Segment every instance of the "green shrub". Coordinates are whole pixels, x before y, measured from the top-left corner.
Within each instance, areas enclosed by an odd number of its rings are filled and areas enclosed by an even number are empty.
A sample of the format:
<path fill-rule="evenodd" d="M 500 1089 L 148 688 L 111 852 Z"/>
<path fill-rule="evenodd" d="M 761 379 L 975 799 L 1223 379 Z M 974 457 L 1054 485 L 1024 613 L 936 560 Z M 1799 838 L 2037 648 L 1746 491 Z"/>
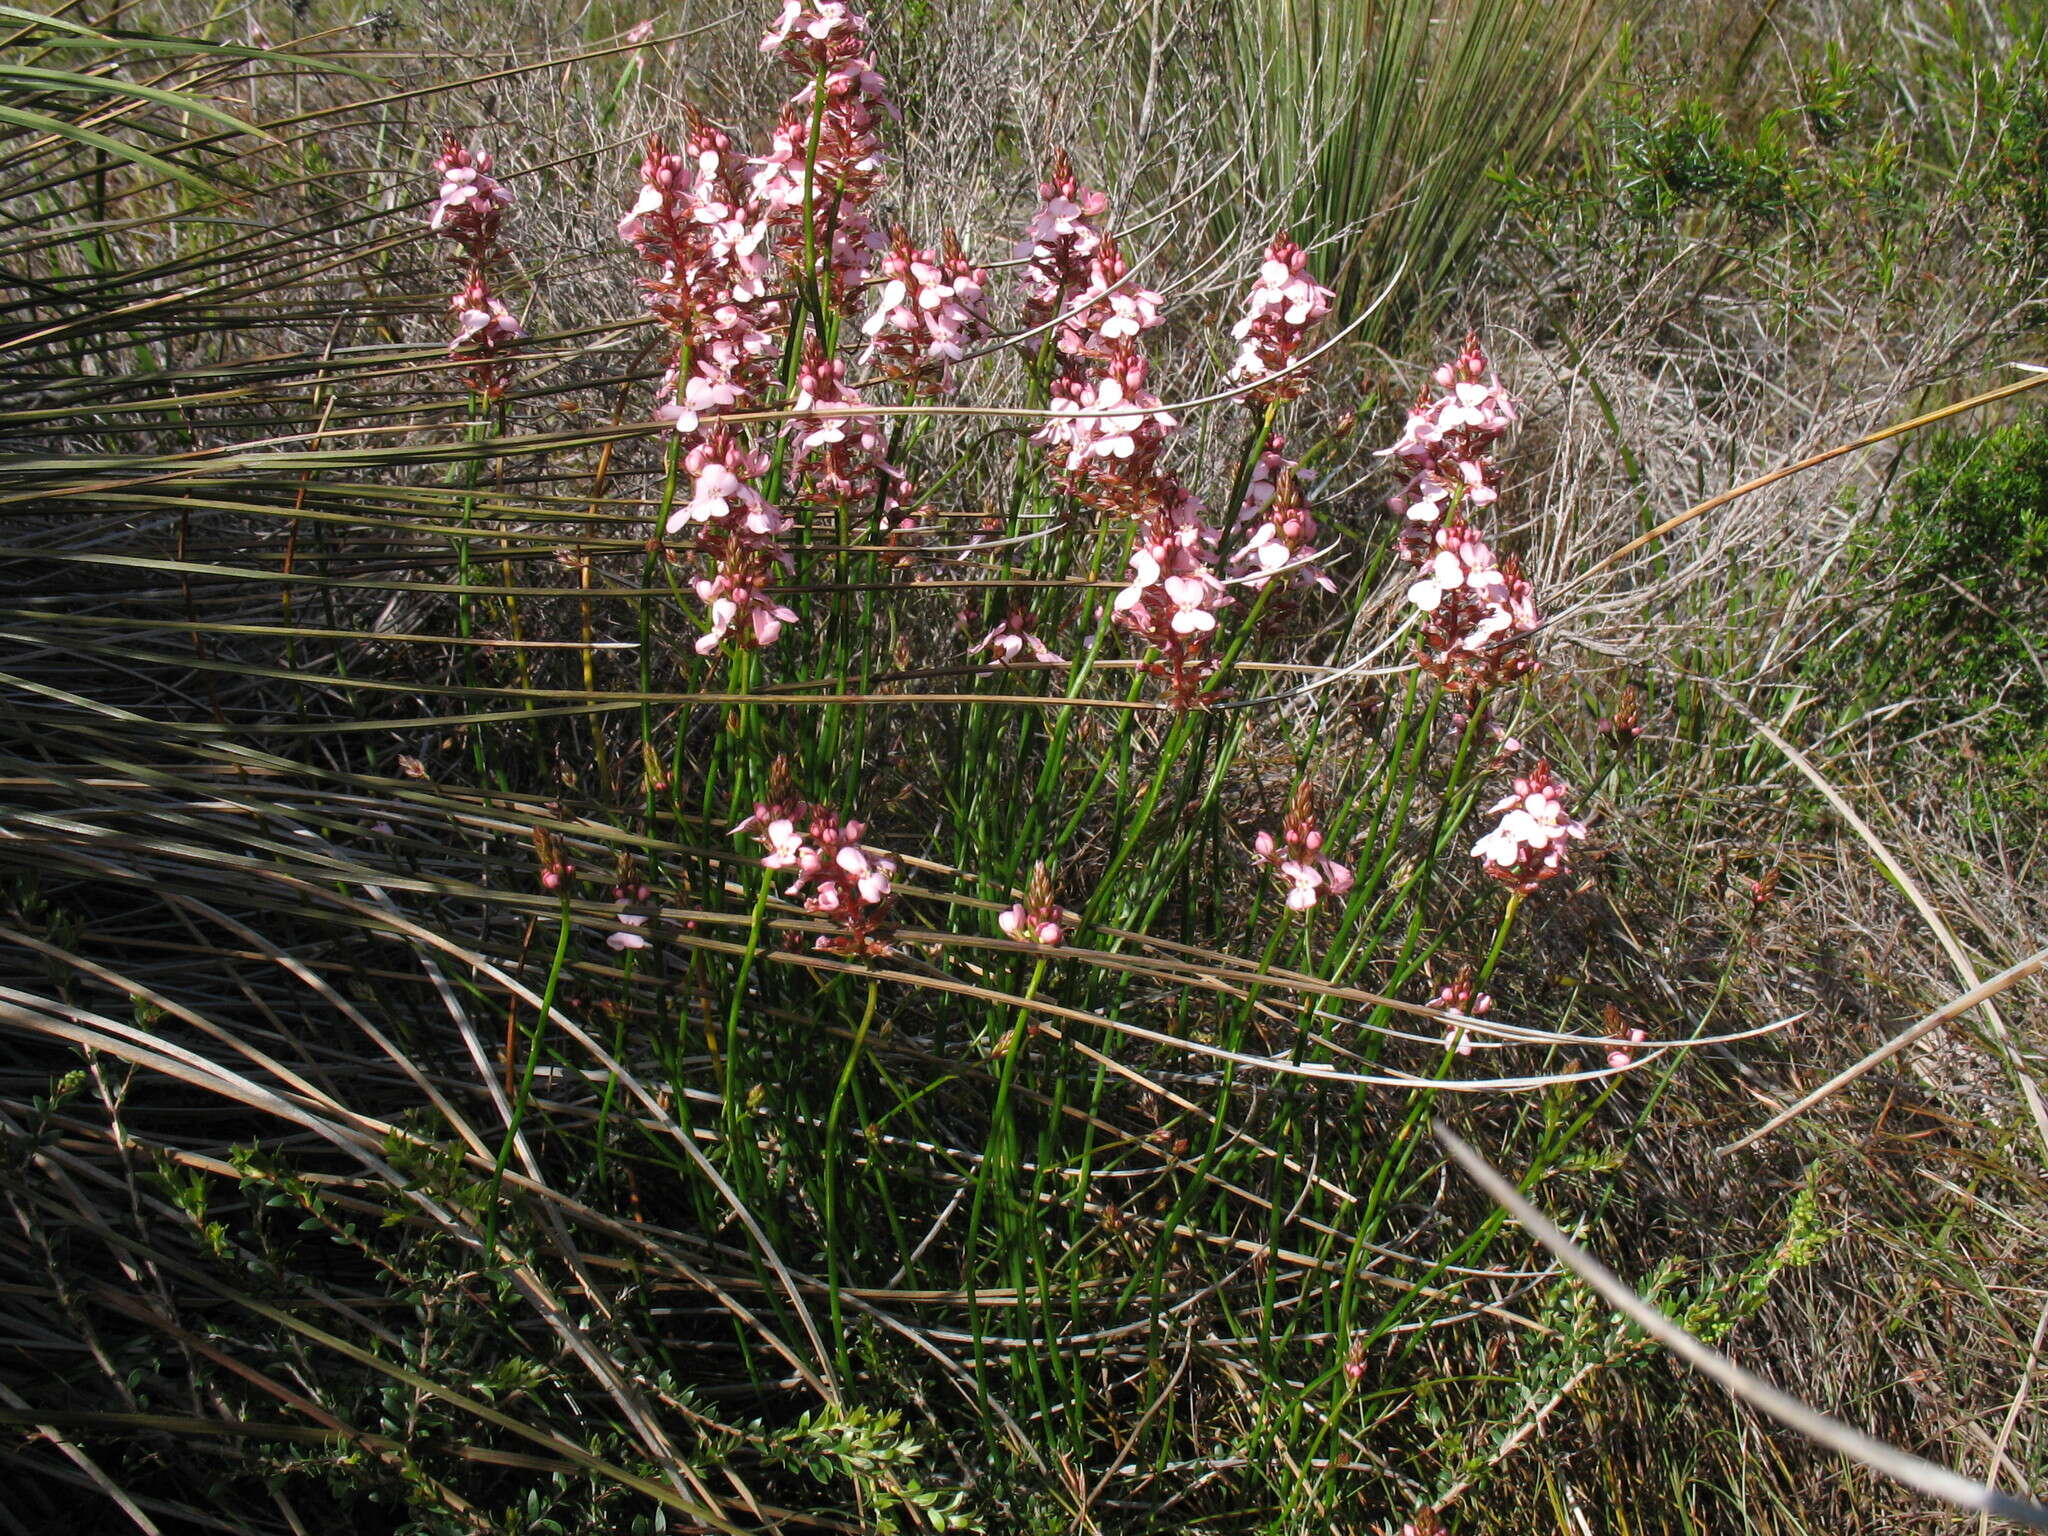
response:
<path fill-rule="evenodd" d="M 2029 802 L 2039 799 L 2048 752 L 2048 585 L 2048 412 L 2036 412 L 1990 432 L 1944 434 L 1899 481 L 1886 513 L 1871 535 L 1867 553 L 1890 564 L 1889 580 L 1873 588 L 1869 599 L 1889 602 L 1889 614 L 1870 671 L 1875 690 L 1899 698 L 1917 695 L 1935 701 L 1903 713 L 1913 720 L 1906 737 L 1946 720 L 1980 717 L 1970 730 L 1969 749 Z"/>

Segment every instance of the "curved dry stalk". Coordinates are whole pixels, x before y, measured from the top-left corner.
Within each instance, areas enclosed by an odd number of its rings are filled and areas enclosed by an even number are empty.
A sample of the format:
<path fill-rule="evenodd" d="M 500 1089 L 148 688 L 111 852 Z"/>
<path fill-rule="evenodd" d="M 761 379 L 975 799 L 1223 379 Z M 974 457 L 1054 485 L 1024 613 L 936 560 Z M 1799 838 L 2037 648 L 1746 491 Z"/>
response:
<path fill-rule="evenodd" d="M 1467 1143 L 1439 1119 L 1431 1127 L 1438 1142 L 1483 1191 L 1615 1309 L 1671 1349 L 1683 1362 L 1726 1387 L 1731 1393 L 1823 1447 L 1955 1508 L 1978 1512 L 2036 1530 L 2048 1531 L 2048 1506 L 2015 1497 L 1889 1445 L 1813 1409 L 1708 1347 L 1643 1299 L 1604 1264 L 1573 1242 Z"/>

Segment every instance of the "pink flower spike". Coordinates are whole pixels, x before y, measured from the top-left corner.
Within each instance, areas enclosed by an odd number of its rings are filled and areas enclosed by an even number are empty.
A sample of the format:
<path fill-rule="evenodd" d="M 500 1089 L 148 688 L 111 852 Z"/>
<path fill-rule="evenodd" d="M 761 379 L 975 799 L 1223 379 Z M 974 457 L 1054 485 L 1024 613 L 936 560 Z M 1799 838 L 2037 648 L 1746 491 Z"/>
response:
<path fill-rule="evenodd" d="M 1303 913 L 1316 905 L 1324 892 L 1340 896 L 1351 889 L 1354 878 L 1350 869 L 1324 855 L 1325 835 L 1316 823 L 1312 793 L 1306 779 L 1297 788 L 1278 839 L 1262 829 L 1253 840 L 1258 857 L 1270 866 L 1286 887 L 1285 903 L 1290 910 Z"/>
<path fill-rule="evenodd" d="M 818 948 L 851 956 L 880 956 L 888 953 L 886 912 L 893 900 L 892 880 L 897 867 L 894 859 L 860 846 L 864 828 L 858 820 L 843 820 L 827 807 L 805 805 L 790 792 L 787 762 L 778 758 L 770 773 L 770 794 L 736 830 L 751 830 L 767 851 L 760 862 L 768 869 L 795 868 L 796 878 L 784 894 L 793 899 L 802 898 L 808 911 L 833 918 L 847 931 L 820 937 Z"/>
<path fill-rule="evenodd" d="M 1065 942 L 1067 919 L 1054 900 L 1051 872 L 1042 860 L 1034 864 L 1023 899 L 997 915 L 998 925 L 1006 936 L 1017 942 L 1055 948 Z"/>
<path fill-rule="evenodd" d="M 1474 845 L 1472 855 L 1482 861 L 1485 872 L 1523 895 L 1533 894 L 1544 882 L 1570 873 L 1568 843 L 1586 837 L 1586 827 L 1568 814 L 1564 804 L 1570 788 L 1552 775 L 1547 761 L 1539 761 L 1526 777 L 1514 780 L 1514 791 L 1491 808 L 1501 818 L 1497 826 Z"/>
<path fill-rule="evenodd" d="M 1232 334 L 1241 344 L 1240 355 L 1229 376 L 1231 382 L 1251 386 L 1243 397 L 1253 407 L 1293 397 L 1305 387 L 1305 380 L 1287 371 L 1308 327 L 1328 314 L 1334 295 L 1306 273 L 1306 253 L 1283 233 L 1276 237 L 1268 251 L 1247 300 L 1246 315 L 1233 328 Z"/>

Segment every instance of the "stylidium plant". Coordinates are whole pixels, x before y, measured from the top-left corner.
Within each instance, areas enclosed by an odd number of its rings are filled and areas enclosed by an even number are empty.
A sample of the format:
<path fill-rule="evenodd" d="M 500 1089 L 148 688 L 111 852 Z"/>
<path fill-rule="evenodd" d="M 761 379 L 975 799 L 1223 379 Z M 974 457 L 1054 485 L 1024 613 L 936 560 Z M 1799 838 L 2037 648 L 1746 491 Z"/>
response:
<path fill-rule="evenodd" d="M 946 230 L 941 250 L 919 249 L 899 227 L 881 261 L 882 284 L 876 309 L 861 329 L 871 340 L 864 357 L 879 360 L 886 372 L 913 383 L 921 392 L 942 396 L 954 388 L 954 368 L 971 349 L 992 339 L 996 329 L 987 307 L 988 273 L 967 260 L 953 231 Z"/>
<path fill-rule="evenodd" d="M 1570 873 L 1569 844 L 1586 836 L 1586 827 L 1570 815 L 1565 801 L 1571 789 L 1553 775 L 1547 761 L 1539 761 L 1525 777 L 1515 778 L 1512 792 L 1492 807 L 1488 814 L 1500 816 L 1498 824 L 1471 849 L 1488 875 L 1509 885 L 1517 894 L 1531 895 L 1548 881 Z"/>
<path fill-rule="evenodd" d="M 1064 943 L 1069 920 L 1054 900 L 1051 875 L 1045 861 L 1037 861 L 1025 888 L 1024 899 L 998 914 L 998 924 L 1006 936 L 1014 940 L 1053 948 Z"/>
<path fill-rule="evenodd" d="M 840 310 L 855 302 L 885 243 L 866 211 L 882 177 L 881 122 L 897 115 L 885 82 L 874 66 L 866 21 L 838 0 L 823 0 L 813 10 L 794 0 L 786 0 L 781 15 L 760 42 L 761 51 L 776 55 L 808 81 L 787 103 L 773 133 L 770 151 L 753 162 L 752 194 L 776 215 L 771 223 L 778 251 L 803 283 L 815 286 L 829 306 Z"/>
<path fill-rule="evenodd" d="M 887 915 L 893 901 L 892 880 L 898 866 L 892 858 L 862 846 L 863 822 L 843 819 L 830 807 L 807 804 L 792 793 L 787 762 L 779 758 L 771 768 L 769 794 L 734 831 L 750 831 L 765 850 L 760 862 L 767 870 L 793 870 L 795 878 L 784 894 L 791 899 L 802 898 L 807 911 L 836 921 L 845 932 L 819 936 L 817 949 L 850 957 L 879 957 L 891 953 Z"/>
<path fill-rule="evenodd" d="M 1440 987 L 1432 1000 L 1434 1006 L 1449 1013 L 1475 1020 L 1483 1017 L 1492 1010 L 1494 999 L 1479 989 L 1473 966 L 1464 965 L 1453 979 Z M 1448 1032 L 1447 1041 L 1460 1056 L 1472 1054 L 1473 1044 L 1469 1031 L 1455 1026 Z"/>
<path fill-rule="evenodd" d="M 1254 407 L 1295 397 L 1305 386 L 1305 379 L 1286 372 L 1309 327 L 1328 314 L 1334 295 L 1306 271 L 1307 254 L 1283 232 L 1273 240 L 1247 299 L 1245 316 L 1233 327 L 1232 336 L 1240 342 L 1240 353 L 1228 376 L 1232 383 L 1250 386 L 1243 399 Z"/>
<path fill-rule="evenodd" d="M 1273 438 L 1257 460 L 1236 525 L 1241 540 L 1228 560 L 1231 574 L 1256 592 L 1276 577 L 1283 577 L 1287 585 L 1296 589 L 1317 588 L 1333 595 L 1338 588 L 1329 575 L 1314 561 L 1321 531 L 1303 493 L 1303 484 L 1310 472 L 1284 456 L 1285 439 Z"/>
<path fill-rule="evenodd" d="M 1324 854 L 1325 835 L 1316 822 L 1312 790 L 1305 780 L 1295 791 L 1278 840 L 1262 829 L 1254 838 L 1258 856 L 1270 866 L 1286 889 L 1285 902 L 1290 911 L 1302 912 L 1314 907 L 1325 893 L 1338 897 L 1352 889 L 1353 875 L 1349 868 Z"/>
<path fill-rule="evenodd" d="M 1410 480 L 1388 502 L 1404 518 L 1396 552 L 1421 571 L 1407 590 L 1407 600 L 1424 615 L 1416 660 L 1448 689 L 1471 698 L 1527 676 L 1539 666 L 1525 645 L 1542 625 L 1531 586 L 1514 557 L 1500 559 L 1475 521 L 1476 512 L 1497 502 L 1499 493 L 1492 447 L 1515 421 L 1514 405 L 1499 384 L 1475 336 L 1469 336 L 1458 358 L 1437 368 L 1434 379 L 1442 393 L 1426 397 L 1409 412 L 1401 437 L 1383 452 L 1410 470 Z"/>
<path fill-rule="evenodd" d="M 648 309 L 672 335 L 676 349 L 658 395 L 656 415 L 684 434 L 696 433 L 704 416 L 754 405 L 773 383 L 783 305 L 767 293 L 773 270 L 769 212 L 741 179 L 729 137 L 692 110 L 685 149 L 675 152 L 657 135 L 648 141 L 638 198 L 618 226 L 619 236 L 655 270 L 641 280 Z"/>
<path fill-rule="evenodd" d="M 512 364 L 502 355 L 526 333 L 494 290 L 493 269 L 503 256 L 498 241 L 500 226 L 513 201 L 510 192 L 491 174 L 492 158 L 486 151 L 473 154 L 451 135 L 433 166 L 441 180 L 429 221 L 429 229 L 455 242 L 464 272 L 463 284 L 449 302 L 458 322 L 449 355 L 471 361 L 464 378 L 478 395 L 490 401 L 500 397 L 512 373 Z"/>
<path fill-rule="evenodd" d="M 707 609 L 711 627 L 694 644 L 700 654 L 711 654 L 732 634 L 744 645 L 766 647 L 799 615 L 775 598 L 772 583 L 793 564 L 779 538 L 790 526 L 778 508 L 766 500 L 756 484 L 771 468 L 767 455 L 749 450 L 732 430 L 718 425 L 693 444 L 682 459 L 692 495 L 669 516 L 666 531 L 672 536 L 694 531 L 696 547 L 710 557 L 714 569 L 694 583 L 694 590 Z"/>
<path fill-rule="evenodd" d="M 1491 505 L 1498 497 L 1497 469 L 1491 450 L 1517 419 L 1514 404 L 1499 384 L 1475 335 L 1470 335 L 1458 357 L 1437 368 L 1433 377 L 1441 393 L 1425 397 L 1410 410 L 1400 438 L 1381 454 L 1394 457 L 1411 477 L 1388 504 L 1408 525 L 1399 546 L 1404 557 L 1414 564 L 1425 564 L 1434 553 L 1433 533 L 1452 513 Z"/>

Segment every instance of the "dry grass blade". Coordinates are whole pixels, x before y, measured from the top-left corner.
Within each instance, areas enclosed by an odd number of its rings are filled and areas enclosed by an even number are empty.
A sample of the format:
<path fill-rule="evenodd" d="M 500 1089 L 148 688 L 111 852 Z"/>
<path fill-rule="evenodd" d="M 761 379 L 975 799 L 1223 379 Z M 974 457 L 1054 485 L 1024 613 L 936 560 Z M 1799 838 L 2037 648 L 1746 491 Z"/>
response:
<path fill-rule="evenodd" d="M 1809 1439 L 1888 1478 L 1962 1510 L 1979 1512 L 2039 1531 L 2048 1531 L 2048 1506 L 2013 1497 L 1944 1467 L 1897 1449 L 1813 1409 L 1709 1348 L 1644 1300 L 1604 1264 L 1576 1244 L 1471 1147 L 1439 1120 L 1432 1125 L 1436 1139 L 1472 1180 L 1563 1263 L 1614 1308 L 1670 1348 L 1686 1364 L 1721 1383 L 1735 1395 Z"/>
<path fill-rule="evenodd" d="M 1937 1009 L 1773 1117 L 1762 1126 L 1717 1150 L 1719 1155 L 1728 1155 L 1749 1147 L 1850 1084 L 1935 1029 L 1958 1018 L 2021 981 L 2048 969 L 2048 949 L 2044 949 L 1984 981 L 1977 987 Z"/>
<path fill-rule="evenodd" d="M 1982 989 L 1976 968 L 1948 923 L 1887 844 L 1803 752 L 1752 711 L 1718 680 L 1709 680 L 1715 692 L 1807 778 L 1872 851 L 1883 868 L 1931 930 L 1965 987 L 1974 995 Z M 1971 1005 L 1983 1008 L 2030 1113 L 2044 1150 L 2048 1150 L 2048 1110 L 2030 1073 L 2016 1055 L 2011 1033 L 1992 999 L 2000 989 L 1991 989 Z"/>
<path fill-rule="evenodd" d="M 1613 568 L 1633 554 L 1696 519 L 1783 480 L 1849 454 L 1918 431 L 1976 409 L 2017 397 L 2048 384 L 2048 372 L 2029 368 L 2036 376 L 1967 398 L 1787 464 L 1701 501 L 1657 525 L 1587 568 L 1573 585 L 1585 583 Z"/>

